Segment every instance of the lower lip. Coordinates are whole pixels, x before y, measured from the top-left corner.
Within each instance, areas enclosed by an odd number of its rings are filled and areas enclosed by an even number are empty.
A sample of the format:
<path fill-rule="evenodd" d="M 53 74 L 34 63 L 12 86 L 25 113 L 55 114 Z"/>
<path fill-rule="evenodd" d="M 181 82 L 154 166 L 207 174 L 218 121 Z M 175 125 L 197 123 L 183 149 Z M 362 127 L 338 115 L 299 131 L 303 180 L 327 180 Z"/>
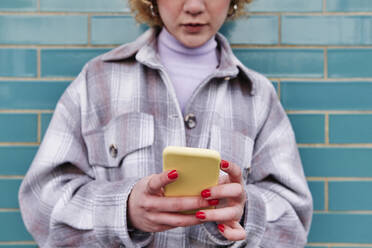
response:
<path fill-rule="evenodd" d="M 186 32 L 191 33 L 197 33 L 201 31 L 205 25 L 198 25 L 194 26 L 190 25 L 184 25 L 184 27 L 186 31 Z"/>

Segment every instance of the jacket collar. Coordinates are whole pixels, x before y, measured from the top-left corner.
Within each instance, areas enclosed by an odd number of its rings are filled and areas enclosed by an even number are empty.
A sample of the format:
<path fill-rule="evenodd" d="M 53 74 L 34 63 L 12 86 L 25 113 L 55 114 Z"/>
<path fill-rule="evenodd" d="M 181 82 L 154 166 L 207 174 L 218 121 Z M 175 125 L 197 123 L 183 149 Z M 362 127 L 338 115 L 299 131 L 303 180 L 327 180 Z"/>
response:
<path fill-rule="evenodd" d="M 156 38 L 160 30 L 155 28 L 150 28 L 133 42 L 125 44 L 104 54 L 101 58 L 104 62 L 112 62 L 124 60 L 129 58 L 135 56 L 136 60 L 141 63 L 154 69 L 159 69 L 163 67 L 158 56 L 157 49 Z M 253 80 L 250 80 L 249 70 L 236 58 L 226 38 L 222 34 L 218 33 L 216 35 L 216 39 L 219 45 L 220 51 L 220 64 L 214 77 L 226 78 L 227 77 L 232 78 L 236 77 L 239 73 L 243 73 L 246 78 L 253 84 Z"/>

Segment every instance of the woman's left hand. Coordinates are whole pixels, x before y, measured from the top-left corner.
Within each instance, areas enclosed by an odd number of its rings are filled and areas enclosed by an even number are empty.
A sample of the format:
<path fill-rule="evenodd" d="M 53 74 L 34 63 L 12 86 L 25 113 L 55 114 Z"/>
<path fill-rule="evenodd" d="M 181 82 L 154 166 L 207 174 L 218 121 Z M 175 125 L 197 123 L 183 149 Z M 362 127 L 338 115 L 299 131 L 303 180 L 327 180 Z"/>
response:
<path fill-rule="evenodd" d="M 241 168 L 235 164 L 222 160 L 220 165 L 221 169 L 227 173 L 227 175 L 220 177 L 219 185 L 206 189 L 201 192 L 202 197 L 206 199 L 212 205 L 218 205 L 218 208 L 214 209 L 209 209 L 198 211 L 195 216 L 203 222 L 210 221 L 214 221 L 218 223 L 218 228 L 221 234 L 226 238 L 233 241 L 242 240 L 246 238 L 246 232 L 240 224 L 240 221 L 244 212 L 244 208 L 246 200 L 246 195 L 243 182 Z"/>

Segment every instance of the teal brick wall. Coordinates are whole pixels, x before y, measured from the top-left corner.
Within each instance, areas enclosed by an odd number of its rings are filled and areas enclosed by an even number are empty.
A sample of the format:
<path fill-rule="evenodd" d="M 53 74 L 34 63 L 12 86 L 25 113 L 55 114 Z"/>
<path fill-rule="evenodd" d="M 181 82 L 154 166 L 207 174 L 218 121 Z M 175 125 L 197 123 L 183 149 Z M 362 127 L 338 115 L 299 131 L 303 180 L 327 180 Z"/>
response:
<path fill-rule="evenodd" d="M 229 39 L 237 56 L 249 67 L 266 75 L 273 83 L 294 127 L 306 176 L 314 199 L 314 212 L 308 247 L 329 248 L 372 247 L 372 201 L 370 195 L 372 188 L 372 0 L 255 0 L 247 9 L 250 13 L 249 17 L 225 24 L 221 30 Z M 64 90 L 79 72 L 86 61 L 125 42 L 132 41 L 148 27 L 136 24 L 130 14 L 125 0 L 0 0 L 0 244 L 0 248 L 36 248 L 36 244 L 25 229 L 20 214 L 17 199 L 17 191 L 45 133 L 56 103 Z"/>

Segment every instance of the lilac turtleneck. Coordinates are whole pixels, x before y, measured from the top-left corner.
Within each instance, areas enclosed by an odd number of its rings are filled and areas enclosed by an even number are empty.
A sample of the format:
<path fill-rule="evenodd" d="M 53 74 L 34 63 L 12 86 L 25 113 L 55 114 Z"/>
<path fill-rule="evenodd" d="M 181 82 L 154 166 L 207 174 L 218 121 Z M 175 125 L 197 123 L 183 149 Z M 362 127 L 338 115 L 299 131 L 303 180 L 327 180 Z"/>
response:
<path fill-rule="evenodd" d="M 158 38 L 158 50 L 161 61 L 173 84 L 182 112 L 183 112 L 186 104 L 193 92 L 202 81 L 216 70 L 218 64 L 217 43 L 214 36 L 202 46 L 194 48 L 188 48 L 181 43 L 163 27 Z"/>

